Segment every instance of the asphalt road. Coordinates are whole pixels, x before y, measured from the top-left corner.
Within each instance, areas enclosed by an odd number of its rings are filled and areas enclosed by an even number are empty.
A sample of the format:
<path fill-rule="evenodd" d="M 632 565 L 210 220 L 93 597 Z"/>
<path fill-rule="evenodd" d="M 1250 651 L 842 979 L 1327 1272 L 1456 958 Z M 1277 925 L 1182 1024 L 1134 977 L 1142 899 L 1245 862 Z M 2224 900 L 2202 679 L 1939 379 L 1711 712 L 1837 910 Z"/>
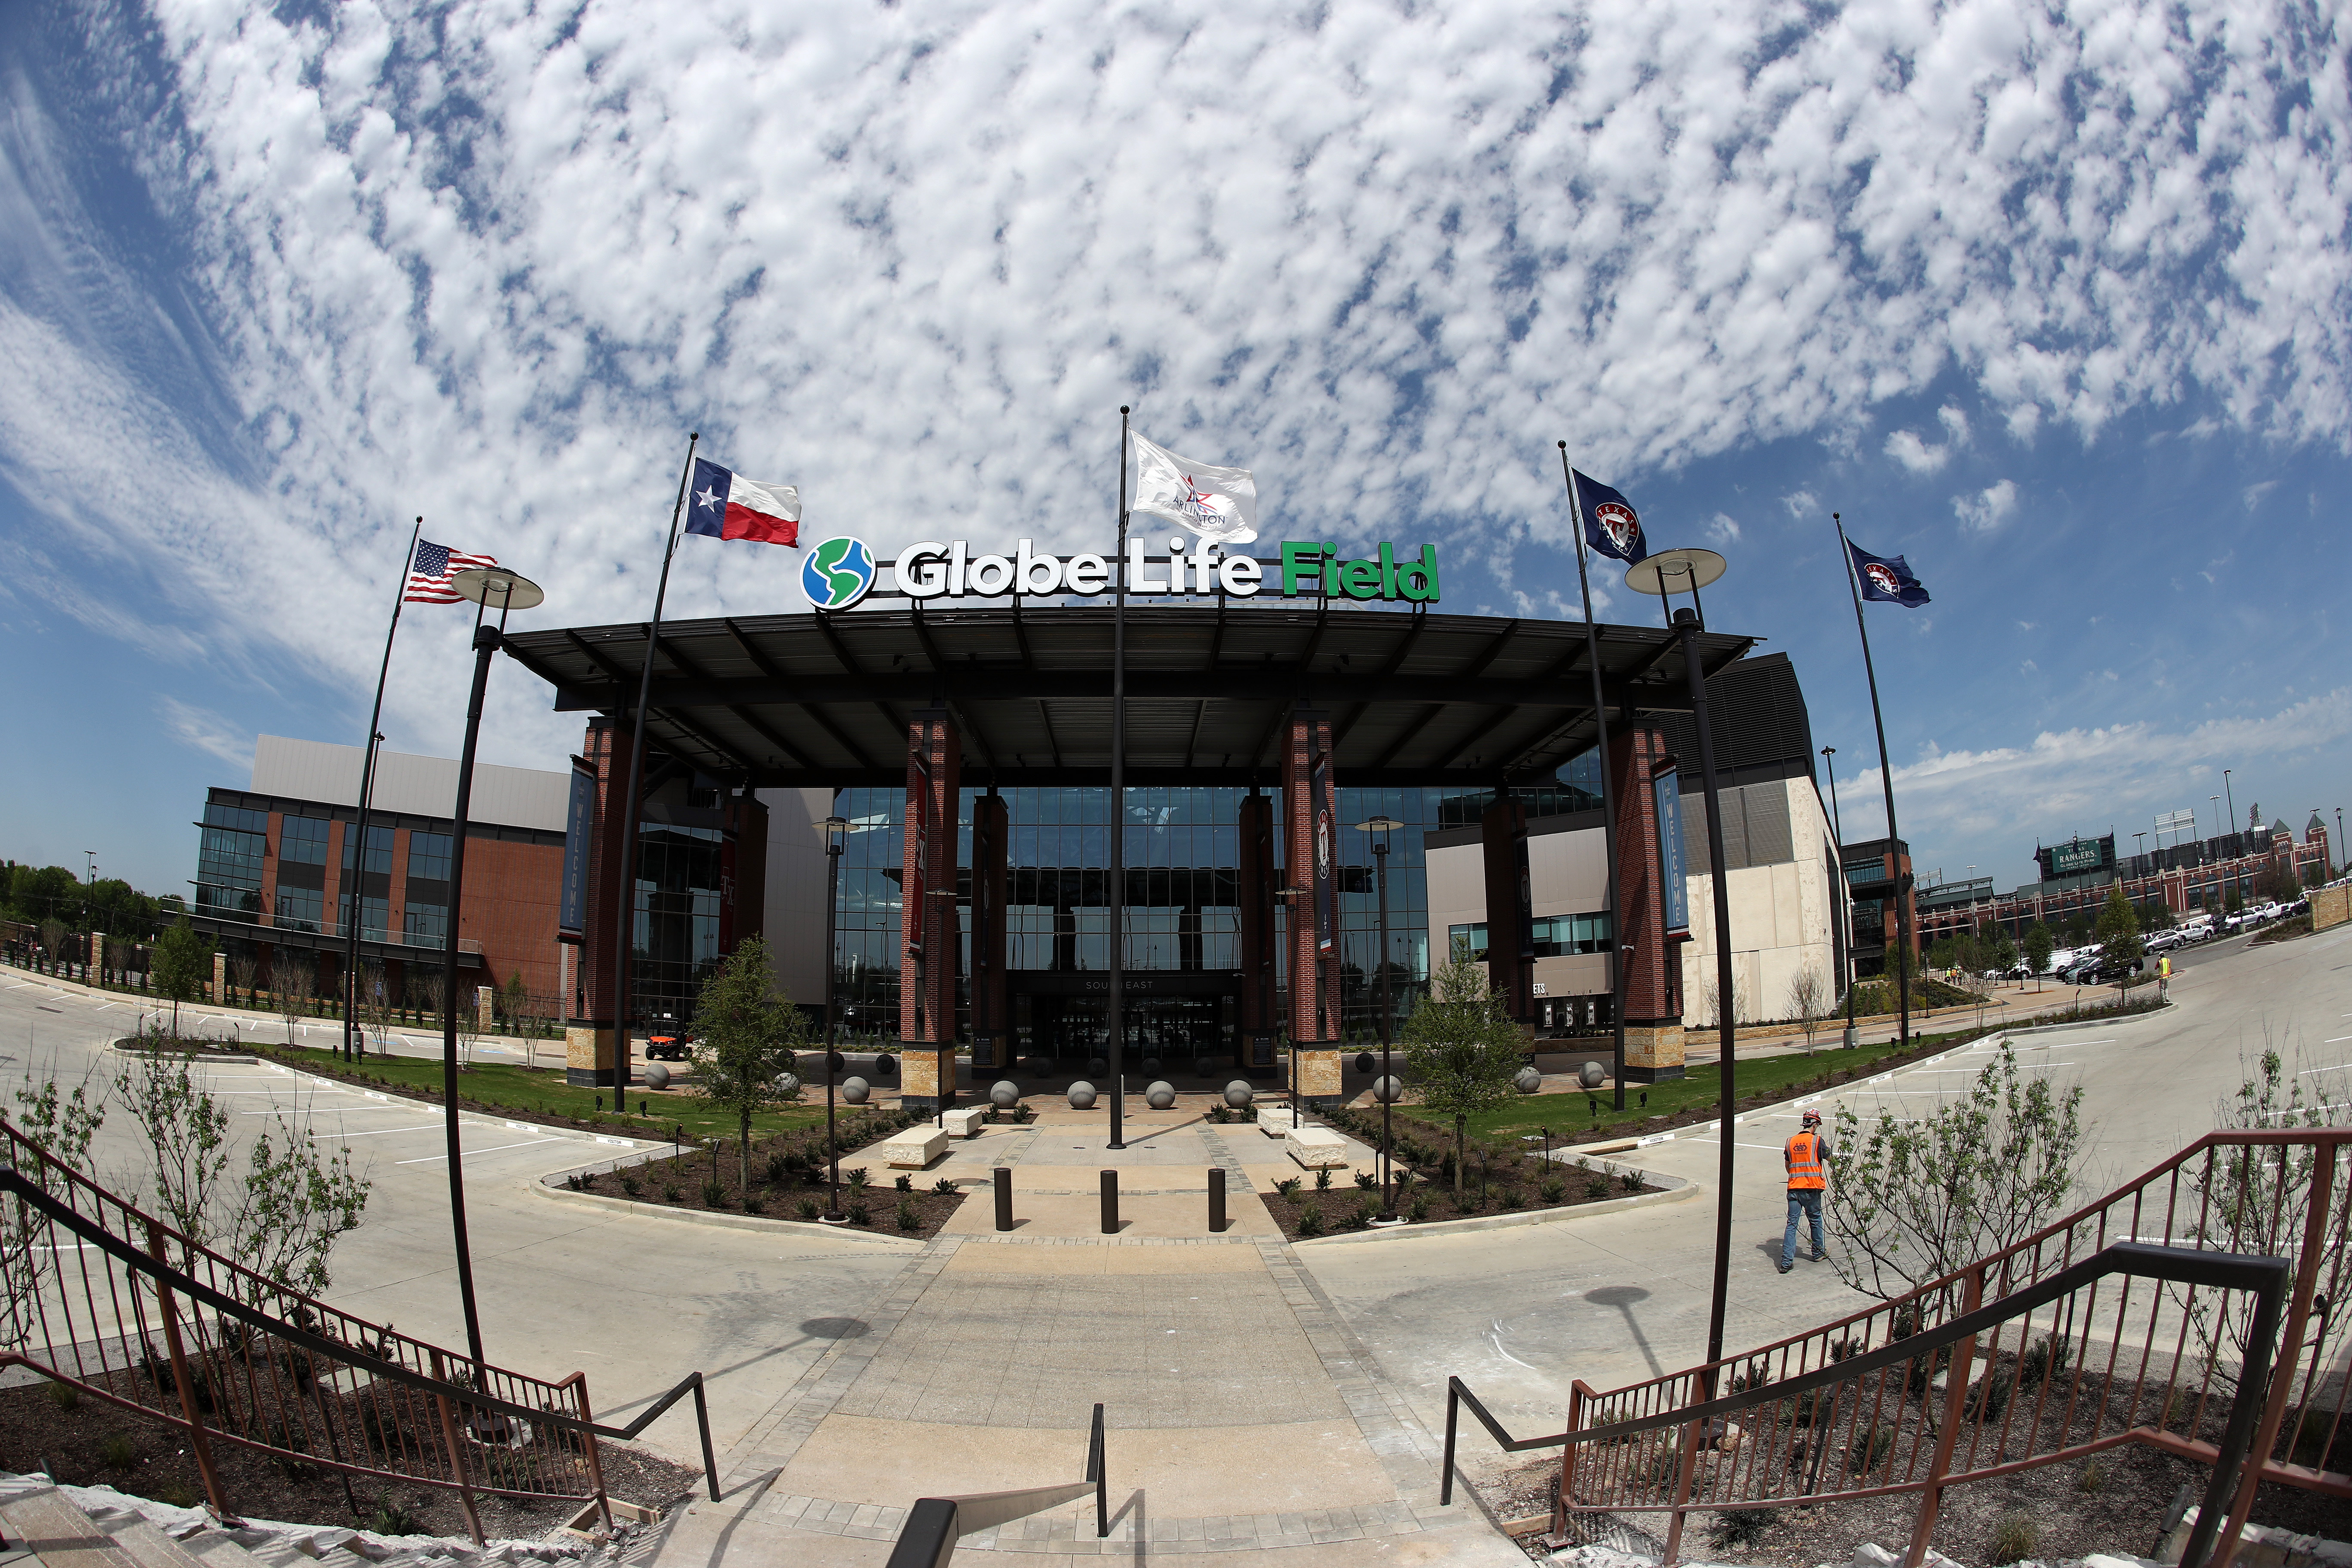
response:
<path fill-rule="evenodd" d="M 697 1367 L 709 1378 L 714 1438 L 722 1453 L 834 1340 L 864 1331 L 859 1314 L 912 1249 L 645 1218 L 559 1202 L 530 1190 L 539 1177 L 616 1154 L 612 1143 L 487 1117 L 466 1117 L 462 1131 L 467 1204 L 486 1355 L 494 1363 L 551 1379 L 583 1370 L 599 1418 L 626 1415 Z M 255 1133 L 290 1118 L 310 1136 L 349 1147 L 373 1186 L 362 1226 L 337 1245 L 330 1301 L 345 1310 L 452 1348 L 466 1343 L 452 1246 L 445 1137 L 439 1110 L 313 1080 L 266 1065 L 213 1067 L 204 1080 L 232 1111 L 232 1180 Z M 30 1079 L 108 1082 L 121 1065 L 107 1042 L 128 1030 L 138 1005 L 53 988 L 17 970 L 0 970 L 0 1094 L 9 1098 Z M 92 1175 L 122 1193 L 142 1187 L 147 1152 L 126 1112 L 112 1108 L 93 1154 Z M 642 1440 L 663 1452 L 699 1464 L 689 1401 L 652 1426 Z"/>
<path fill-rule="evenodd" d="M 1449 1235 L 1308 1245 L 1300 1249 L 1316 1279 L 1425 1421 L 1441 1423 L 1445 1377 L 1456 1373 L 1522 1433 L 1558 1429 L 1576 1378 L 1603 1390 L 1703 1360 L 1711 1287 L 1719 1144 L 1706 1132 L 1654 1145 L 1627 1158 L 1694 1184 L 1685 1201 L 1559 1223 Z M 2084 1150 L 2076 1187 L 2087 1198 L 2152 1168 L 2214 1126 L 2216 1104 L 2238 1087 L 2265 1047 L 2275 1048 L 2336 1121 L 2352 1115 L 2352 929 L 2254 948 L 2242 939 L 2206 945 L 2176 964 L 2171 1009 L 2149 1017 L 2019 1037 L 2020 1066 L 2084 1089 Z M 1737 1170 L 1726 1346 L 1736 1352 L 1863 1309 L 1869 1300 L 1839 1282 L 1830 1266 L 1802 1261 L 1785 1278 L 1775 1268 L 1787 1209 L 1780 1148 L 1799 1124 L 1792 1110 L 1750 1115 L 1732 1130 Z M 1992 1053 L 1973 1047 L 1836 1096 L 1867 1117 L 1877 1106 L 1916 1115 L 1966 1085 Z"/>

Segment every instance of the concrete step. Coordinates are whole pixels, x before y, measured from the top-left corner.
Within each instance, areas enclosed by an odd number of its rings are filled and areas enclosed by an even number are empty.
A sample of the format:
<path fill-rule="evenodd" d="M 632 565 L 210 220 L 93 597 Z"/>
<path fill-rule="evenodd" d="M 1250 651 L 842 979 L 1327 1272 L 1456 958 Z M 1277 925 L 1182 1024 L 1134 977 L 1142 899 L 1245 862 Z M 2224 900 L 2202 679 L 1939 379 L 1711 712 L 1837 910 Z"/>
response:
<path fill-rule="evenodd" d="M 46 1568 L 180 1568 L 179 1564 L 160 1563 L 146 1564 L 108 1535 L 90 1517 L 52 1487 L 0 1501 L 0 1528 L 11 1546 L 28 1552 Z"/>

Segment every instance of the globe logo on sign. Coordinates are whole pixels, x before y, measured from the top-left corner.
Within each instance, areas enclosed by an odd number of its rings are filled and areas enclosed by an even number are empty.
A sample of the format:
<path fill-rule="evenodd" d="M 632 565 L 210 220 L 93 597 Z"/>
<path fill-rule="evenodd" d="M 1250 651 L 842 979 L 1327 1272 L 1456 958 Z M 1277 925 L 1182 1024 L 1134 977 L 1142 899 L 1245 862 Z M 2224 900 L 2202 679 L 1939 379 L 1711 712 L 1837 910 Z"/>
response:
<path fill-rule="evenodd" d="M 877 573 L 872 550 L 863 540 L 843 536 L 824 540 L 810 550 L 801 572 L 803 592 L 814 608 L 831 611 L 845 610 L 856 605 L 871 590 Z"/>

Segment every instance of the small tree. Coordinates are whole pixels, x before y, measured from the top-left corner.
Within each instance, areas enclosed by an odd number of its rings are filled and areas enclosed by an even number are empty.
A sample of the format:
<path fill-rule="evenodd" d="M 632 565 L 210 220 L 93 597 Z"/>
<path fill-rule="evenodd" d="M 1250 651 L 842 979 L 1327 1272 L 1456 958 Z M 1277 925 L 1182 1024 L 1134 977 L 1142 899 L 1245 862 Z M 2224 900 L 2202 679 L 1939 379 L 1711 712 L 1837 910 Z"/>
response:
<path fill-rule="evenodd" d="M 5 1290 L 5 1320 L 0 1322 L 0 1342 L 15 1347 L 28 1341 L 38 1322 L 38 1296 L 44 1281 L 58 1267 L 46 1219 L 21 1197 L 0 1204 L 0 1287 Z M 14 1092 L 19 1109 L 13 1123 L 26 1141 L 69 1170 L 88 1171 L 89 1147 L 105 1119 L 105 1093 L 90 1094 L 88 1079 L 62 1097 L 53 1075 L 36 1087 L 26 1083 Z M 64 1183 L 47 1165 L 27 1160 L 18 1169 L 52 1194 Z"/>
<path fill-rule="evenodd" d="M 152 1163 L 140 1186 L 151 1195 L 151 1204 L 173 1228 L 198 1245 L 208 1247 L 219 1230 L 214 1198 L 228 1164 L 226 1110 L 195 1082 L 186 1058 L 166 1055 L 156 1042 L 118 1075 L 114 1090 L 139 1125 Z"/>
<path fill-rule="evenodd" d="M 54 975 L 61 973 L 61 958 L 64 942 L 71 932 L 62 921 L 52 918 L 42 921 L 38 928 L 41 942 L 47 963 L 49 973 Z"/>
<path fill-rule="evenodd" d="M 1456 940 L 1452 955 L 1434 975 L 1431 993 L 1407 1017 L 1402 1031 L 1407 1066 L 1418 1082 L 1423 1104 L 1435 1114 L 1452 1118 L 1455 1131 L 1454 1190 L 1457 1201 L 1462 1194 L 1468 1118 L 1507 1102 L 1514 1093 L 1513 1083 L 1528 1047 L 1520 1027 L 1505 1012 L 1483 969 L 1470 962 L 1466 942 Z"/>
<path fill-rule="evenodd" d="M 2025 1081 L 2005 1040 L 1999 1058 L 1987 1065 L 1963 1097 L 1917 1119 L 1883 1113 L 1866 1129 L 1848 1105 L 1837 1108 L 1838 1203 L 1830 1208 L 1830 1224 L 1845 1244 L 1834 1261 L 1841 1279 L 1855 1289 L 1886 1300 L 2021 1240 L 2054 1219 L 2071 1192 L 2081 1135 L 2079 1084 L 2059 1096 L 2041 1073 Z"/>
<path fill-rule="evenodd" d="M 697 1069 L 693 1088 L 698 1096 L 737 1117 L 740 1129 L 739 1179 L 749 1187 L 748 1149 L 753 1115 L 798 1099 L 798 1090 L 781 1090 L 776 1080 L 794 1067 L 796 1052 L 809 1044 L 805 1016 L 776 987 L 765 941 L 752 937 L 726 957 L 702 986 L 694 1020 L 700 1036 L 693 1052 Z"/>
<path fill-rule="evenodd" d="M 289 953 L 278 956 L 273 963 L 270 976 L 272 994 L 278 1013 L 286 1024 L 288 1045 L 293 1046 L 296 1028 L 307 1015 L 316 984 L 315 969 L 308 957 L 299 958 Z"/>
<path fill-rule="evenodd" d="M 1818 1030 L 1834 1010 L 1835 1001 L 1832 987 L 1819 965 L 1807 962 L 1792 977 L 1790 984 L 1788 1000 L 1792 1015 L 1800 1023 L 1805 1036 L 1808 1053 L 1811 1054 Z"/>
<path fill-rule="evenodd" d="M 2023 945 L 2026 959 L 2037 977 L 2048 970 L 2054 949 L 2053 936 L 2046 924 L 2037 921 L 2025 931 Z"/>
<path fill-rule="evenodd" d="M 278 1286 L 314 1297 L 323 1296 L 332 1282 L 328 1258 L 338 1237 L 359 1226 L 373 1184 L 352 1173 L 352 1153 L 347 1143 L 327 1152 L 282 1114 L 275 1118 L 275 1131 L 259 1134 L 248 1154 L 247 1171 L 228 1226 L 232 1256 Z"/>
<path fill-rule="evenodd" d="M 173 1002 L 172 1037 L 179 1037 L 179 1005 L 198 996 L 209 974 L 212 943 L 196 932 L 184 914 L 163 932 L 154 947 L 152 967 L 156 990 Z"/>
<path fill-rule="evenodd" d="M 2138 919 L 2119 883 L 2113 886 L 2099 915 L 2098 933 L 2102 945 L 2101 963 L 2117 967 L 2119 994 L 2130 968 L 2145 956 L 2145 947 L 2140 937 Z"/>
<path fill-rule="evenodd" d="M 519 1036 L 526 1033 L 530 1008 L 530 996 L 522 975 L 518 970 L 511 972 L 498 994 L 497 1006 L 509 1031 Z"/>

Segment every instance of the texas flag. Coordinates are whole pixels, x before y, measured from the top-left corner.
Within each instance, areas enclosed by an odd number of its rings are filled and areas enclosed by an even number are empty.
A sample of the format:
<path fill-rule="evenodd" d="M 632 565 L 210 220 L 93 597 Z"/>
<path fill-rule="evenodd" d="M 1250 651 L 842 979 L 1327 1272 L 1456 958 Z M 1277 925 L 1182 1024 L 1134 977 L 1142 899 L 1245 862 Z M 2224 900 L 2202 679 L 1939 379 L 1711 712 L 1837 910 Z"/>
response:
<path fill-rule="evenodd" d="M 688 501 L 688 532 L 722 539 L 745 540 L 795 547 L 802 504 L 795 487 L 747 479 L 707 459 L 696 459 Z"/>

